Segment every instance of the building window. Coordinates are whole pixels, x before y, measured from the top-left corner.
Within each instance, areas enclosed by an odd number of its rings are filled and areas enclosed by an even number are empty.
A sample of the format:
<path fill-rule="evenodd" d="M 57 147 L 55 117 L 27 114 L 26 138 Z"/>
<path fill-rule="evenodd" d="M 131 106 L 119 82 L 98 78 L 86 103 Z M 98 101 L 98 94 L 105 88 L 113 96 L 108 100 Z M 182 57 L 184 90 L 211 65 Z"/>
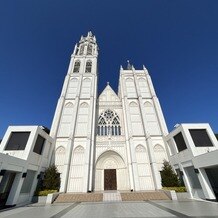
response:
<path fill-rule="evenodd" d="M 74 73 L 78 73 L 80 68 L 80 61 L 76 61 L 74 65 L 74 70 L 73 71 Z"/>
<path fill-rule="evenodd" d="M 207 133 L 206 129 L 189 129 L 189 131 L 193 140 L 194 143 L 196 147 L 212 147 L 213 145 Z"/>
<path fill-rule="evenodd" d="M 92 45 L 90 44 L 88 44 L 87 51 L 87 55 L 92 55 Z"/>
<path fill-rule="evenodd" d="M 42 136 L 38 135 L 35 145 L 33 151 L 34 152 L 38 154 L 42 154 L 42 152 L 44 145 L 45 140 Z"/>
<path fill-rule="evenodd" d="M 84 51 L 85 45 L 82 45 L 81 44 L 80 49 L 79 55 L 83 55 Z"/>
<path fill-rule="evenodd" d="M 10 138 L 9 139 L 5 148 L 5 150 L 25 150 L 26 145 L 29 138 L 30 132 L 11 132 Z"/>
<path fill-rule="evenodd" d="M 87 73 L 91 73 L 92 63 L 91 61 L 87 61 L 86 63 L 86 67 L 85 72 Z"/>
<path fill-rule="evenodd" d="M 111 110 L 109 109 L 106 110 L 106 111 L 102 113 L 99 117 L 98 123 L 97 134 L 101 136 L 112 135 L 112 136 L 121 135 L 121 131 L 120 122 L 118 115 Z"/>
<path fill-rule="evenodd" d="M 175 143 L 176 141 L 177 148 L 179 152 L 184 150 L 188 148 L 187 147 L 185 141 L 181 132 L 176 135 L 174 137 Z"/>

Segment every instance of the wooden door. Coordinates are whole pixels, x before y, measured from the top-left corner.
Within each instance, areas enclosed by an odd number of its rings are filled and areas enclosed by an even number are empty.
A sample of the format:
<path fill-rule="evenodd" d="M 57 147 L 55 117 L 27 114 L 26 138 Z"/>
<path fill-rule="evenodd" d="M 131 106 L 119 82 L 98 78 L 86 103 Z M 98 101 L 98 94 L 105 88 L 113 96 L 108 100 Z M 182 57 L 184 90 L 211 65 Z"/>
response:
<path fill-rule="evenodd" d="M 116 169 L 105 169 L 104 172 L 104 190 L 117 190 L 116 172 Z"/>

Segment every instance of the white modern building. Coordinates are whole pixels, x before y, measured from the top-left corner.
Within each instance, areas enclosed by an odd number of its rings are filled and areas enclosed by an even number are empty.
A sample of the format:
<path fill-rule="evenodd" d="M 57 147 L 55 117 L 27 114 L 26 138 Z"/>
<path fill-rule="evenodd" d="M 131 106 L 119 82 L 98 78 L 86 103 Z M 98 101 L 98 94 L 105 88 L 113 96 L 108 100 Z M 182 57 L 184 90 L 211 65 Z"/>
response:
<path fill-rule="evenodd" d="M 191 198 L 198 198 L 210 200 L 214 200 L 218 199 L 218 142 L 209 124 L 180 124 L 166 137 L 166 141 L 168 145 L 169 157 L 170 162 L 176 171 L 179 176 L 184 182 L 190 194 Z"/>
<path fill-rule="evenodd" d="M 160 172 L 164 158 L 168 160 L 163 137 L 169 133 L 168 132 L 159 102 L 157 97 L 149 74 L 144 65 L 142 70 L 137 70 L 129 63 L 126 69 L 120 68 L 120 76 L 119 80 L 118 93 L 115 93 L 108 83 L 102 93 L 98 95 L 98 47 L 95 36 L 94 37 L 90 31 L 86 37 L 82 36 L 78 44 L 76 44 L 70 62 L 69 67 L 58 102 L 51 130 L 51 136 L 55 141 L 55 162 L 61 175 L 61 192 L 82 192 L 112 190 L 129 190 L 136 191 L 161 189 L 161 183 Z"/>
<path fill-rule="evenodd" d="M 53 139 L 49 136 L 47 131 L 45 128 L 37 126 L 9 126 L 0 145 L 0 207 L 17 205 L 31 202 L 32 198 L 38 182 L 40 176 L 50 164 L 54 147 Z"/>

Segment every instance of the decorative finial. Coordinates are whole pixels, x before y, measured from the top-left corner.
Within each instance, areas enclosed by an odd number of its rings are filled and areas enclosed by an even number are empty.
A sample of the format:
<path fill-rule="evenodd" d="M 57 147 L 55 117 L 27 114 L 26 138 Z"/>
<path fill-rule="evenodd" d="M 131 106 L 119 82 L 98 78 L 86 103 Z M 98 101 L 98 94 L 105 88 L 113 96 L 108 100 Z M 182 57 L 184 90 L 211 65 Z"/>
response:
<path fill-rule="evenodd" d="M 109 82 L 107 82 L 107 85 L 109 85 Z"/>
<path fill-rule="evenodd" d="M 148 73 L 148 71 L 144 65 L 143 66 L 143 70 L 144 70 L 147 75 Z"/>
<path fill-rule="evenodd" d="M 132 70 L 132 67 L 129 60 L 127 60 L 127 70 Z"/>
<path fill-rule="evenodd" d="M 93 35 L 91 31 L 89 31 L 87 36 L 92 37 Z"/>

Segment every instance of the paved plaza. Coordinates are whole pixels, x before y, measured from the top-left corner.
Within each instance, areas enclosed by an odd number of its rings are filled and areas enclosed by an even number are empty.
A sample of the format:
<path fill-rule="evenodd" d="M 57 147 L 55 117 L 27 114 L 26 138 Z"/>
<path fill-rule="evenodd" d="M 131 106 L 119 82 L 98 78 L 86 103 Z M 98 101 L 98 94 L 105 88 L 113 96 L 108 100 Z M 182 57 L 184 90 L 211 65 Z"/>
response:
<path fill-rule="evenodd" d="M 197 217 L 201 218 L 218 217 L 218 204 L 213 202 L 197 201 L 192 200 L 180 201 L 160 200 L 158 201 L 152 201 L 130 202 L 86 202 L 64 203 L 55 203 L 51 205 L 33 204 L 22 207 L 19 207 L 8 210 L 3 211 L 0 213 L 0 217 L 15 218 L 74 218 L 103 218 L 112 217 L 116 218 L 133 217 L 147 217 L 151 218 L 156 217 L 161 218 L 182 217 L 180 218 L 191 217 Z"/>

